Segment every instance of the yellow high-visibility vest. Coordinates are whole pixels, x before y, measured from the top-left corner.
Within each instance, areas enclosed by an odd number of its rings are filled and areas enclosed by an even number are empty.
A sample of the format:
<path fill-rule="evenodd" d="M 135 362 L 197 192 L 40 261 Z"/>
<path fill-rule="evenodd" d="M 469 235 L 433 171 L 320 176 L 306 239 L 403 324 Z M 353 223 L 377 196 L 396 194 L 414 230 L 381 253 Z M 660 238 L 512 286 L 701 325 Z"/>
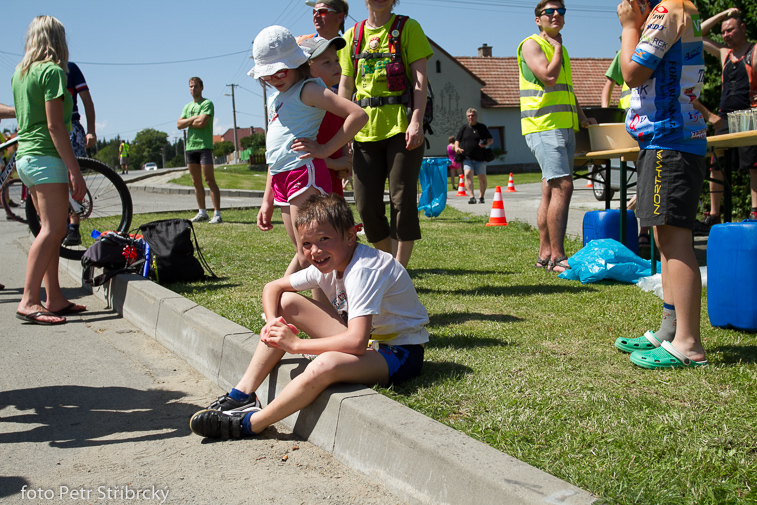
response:
<path fill-rule="evenodd" d="M 519 69 L 520 104 L 521 112 L 521 127 L 523 135 L 555 129 L 571 128 L 577 131 L 579 127 L 575 95 L 573 89 L 571 68 L 567 51 L 563 46 L 563 67 L 554 86 L 547 87 L 534 75 L 522 59 L 522 47 L 526 40 L 532 39 L 538 43 L 549 62 L 554 55 L 554 48 L 539 35 L 535 34 L 522 41 L 518 48 L 517 56 Z"/>
<path fill-rule="evenodd" d="M 631 89 L 624 83 L 621 89 L 621 93 L 619 101 L 619 107 L 626 111 L 630 107 L 631 95 Z"/>

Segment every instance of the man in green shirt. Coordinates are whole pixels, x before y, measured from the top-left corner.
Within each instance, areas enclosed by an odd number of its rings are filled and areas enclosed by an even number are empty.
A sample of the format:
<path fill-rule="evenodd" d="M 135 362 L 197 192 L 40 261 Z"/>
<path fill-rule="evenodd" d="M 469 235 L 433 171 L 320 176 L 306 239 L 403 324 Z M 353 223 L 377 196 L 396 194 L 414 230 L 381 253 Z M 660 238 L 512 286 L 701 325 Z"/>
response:
<path fill-rule="evenodd" d="M 214 215 L 208 224 L 218 224 L 222 222 L 220 211 L 220 191 L 214 178 L 213 149 L 212 129 L 213 125 L 214 107 L 212 102 L 202 96 L 203 82 L 199 77 L 192 77 L 189 81 L 189 90 L 194 100 L 184 107 L 181 117 L 177 122 L 177 129 L 188 129 L 186 149 L 188 166 L 195 190 L 195 194 L 199 210 L 197 215 L 190 220 L 194 222 L 207 221 L 209 217 L 206 210 L 205 199 L 205 191 L 203 185 L 203 177 L 208 186 L 214 208 Z"/>

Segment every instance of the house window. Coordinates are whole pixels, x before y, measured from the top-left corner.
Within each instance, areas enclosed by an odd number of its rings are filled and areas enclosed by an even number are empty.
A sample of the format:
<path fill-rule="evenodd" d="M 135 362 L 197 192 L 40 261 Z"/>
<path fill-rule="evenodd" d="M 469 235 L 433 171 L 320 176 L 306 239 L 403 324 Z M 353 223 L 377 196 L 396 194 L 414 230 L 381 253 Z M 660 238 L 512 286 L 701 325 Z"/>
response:
<path fill-rule="evenodd" d="M 493 149 L 499 149 L 506 153 L 507 151 L 506 147 L 505 126 L 501 126 L 497 127 L 488 127 L 494 141 L 490 147 Z"/>
<path fill-rule="evenodd" d="M 441 62 L 442 61 L 438 60 L 436 62 L 436 73 L 441 73 Z"/>

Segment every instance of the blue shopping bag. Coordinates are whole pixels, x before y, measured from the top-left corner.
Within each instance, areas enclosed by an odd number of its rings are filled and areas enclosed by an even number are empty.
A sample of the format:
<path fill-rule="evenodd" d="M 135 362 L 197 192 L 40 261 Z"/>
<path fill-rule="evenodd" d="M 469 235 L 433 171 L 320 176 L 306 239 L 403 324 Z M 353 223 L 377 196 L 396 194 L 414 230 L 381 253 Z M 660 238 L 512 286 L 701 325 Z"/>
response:
<path fill-rule="evenodd" d="M 418 211 L 423 211 L 427 217 L 435 217 L 439 216 L 446 206 L 447 190 L 447 173 L 450 162 L 448 158 L 440 158 L 424 158 L 421 167 L 419 177 L 422 190 L 418 206 Z"/>

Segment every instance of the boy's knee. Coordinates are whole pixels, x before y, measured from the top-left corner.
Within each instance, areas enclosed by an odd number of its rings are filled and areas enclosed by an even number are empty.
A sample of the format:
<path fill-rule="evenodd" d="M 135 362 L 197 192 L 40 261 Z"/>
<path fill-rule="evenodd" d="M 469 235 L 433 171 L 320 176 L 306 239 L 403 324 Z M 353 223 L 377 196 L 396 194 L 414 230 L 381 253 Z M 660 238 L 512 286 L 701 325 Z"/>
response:
<path fill-rule="evenodd" d="M 308 376 L 310 378 L 314 380 L 326 380 L 328 381 L 336 369 L 337 363 L 334 356 L 340 354 L 333 352 L 326 352 L 319 355 L 311 362 L 308 365 L 305 372 Z"/>
<path fill-rule="evenodd" d="M 279 303 L 279 307 L 280 313 L 290 323 L 289 318 L 291 318 L 291 315 L 297 312 L 297 308 L 302 299 L 302 296 L 296 293 L 292 292 L 284 292 L 281 296 Z"/>

